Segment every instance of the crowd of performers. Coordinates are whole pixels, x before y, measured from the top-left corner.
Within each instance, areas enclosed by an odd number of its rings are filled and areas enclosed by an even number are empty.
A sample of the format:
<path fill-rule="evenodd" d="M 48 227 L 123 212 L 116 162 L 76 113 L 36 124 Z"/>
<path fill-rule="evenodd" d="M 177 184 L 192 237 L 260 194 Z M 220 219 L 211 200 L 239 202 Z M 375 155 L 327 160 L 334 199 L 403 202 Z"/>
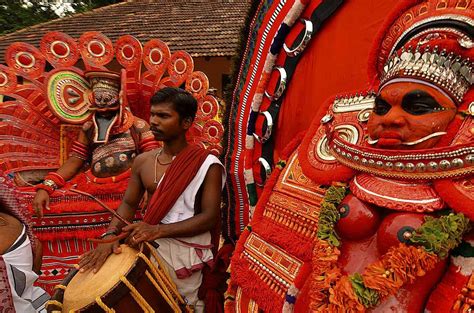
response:
<path fill-rule="evenodd" d="M 221 196 L 226 180 L 225 170 L 219 158 L 207 149 L 190 143 L 189 138 L 198 109 L 198 102 L 193 94 L 178 87 L 161 87 L 149 99 L 149 123 L 133 115 L 123 100 L 122 74 L 97 69 L 84 72 L 90 87 L 90 115 L 70 148 L 69 158 L 55 171 L 49 172 L 35 188 L 35 194 L 25 202 L 11 177 L 2 173 L 0 199 L 0 312 L 32 312 L 44 310 L 50 296 L 42 289 L 33 285 L 41 268 L 42 245 L 33 231 L 30 205 L 39 220 L 51 210 L 52 200 L 90 190 L 90 184 L 107 184 L 88 198 L 104 194 L 117 183 L 126 189 L 112 218 L 105 221 L 105 232 L 92 242 L 85 237 L 63 237 L 61 256 L 66 254 L 70 244 L 82 247 L 74 250 L 81 252 L 73 261 L 79 274 L 98 273 L 106 267 L 109 256 L 120 255 L 127 245 L 139 249 L 145 243 L 153 243 L 154 252 L 188 307 L 198 312 L 439 312 L 470 312 L 474 306 L 474 245 L 470 219 L 474 217 L 474 97 L 473 84 L 474 8 L 470 1 L 419 0 L 402 2 L 387 19 L 375 40 L 368 67 L 371 88 L 332 99 L 320 105 L 327 112 L 322 119 L 316 117 L 308 130 L 298 136 L 283 150 L 259 197 L 252 219 L 240 236 L 232 255 L 224 301 L 224 288 L 213 298 L 208 292 L 211 269 L 215 267 L 220 236 Z M 106 311 L 109 303 L 99 297 L 94 301 Z M 62 306 L 55 297 L 50 305 Z M 147 299 L 133 299 L 142 304 Z M 84 172 L 85 163 L 91 166 Z"/>

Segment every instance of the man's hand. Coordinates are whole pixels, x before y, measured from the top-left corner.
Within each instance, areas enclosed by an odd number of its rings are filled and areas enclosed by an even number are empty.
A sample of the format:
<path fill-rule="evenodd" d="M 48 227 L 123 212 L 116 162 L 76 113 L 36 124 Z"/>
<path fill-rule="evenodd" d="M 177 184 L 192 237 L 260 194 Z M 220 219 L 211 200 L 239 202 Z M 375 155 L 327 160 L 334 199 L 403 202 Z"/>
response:
<path fill-rule="evenodd" d="M 130 232 L 130 234 L 127 239 L 126 243 L 132 246 L 135 246 L 142 242 L 152 241 L 160 237 L 159 230 L 159 225 L 151 225 L 144 222 L 133 223 L 121 229 L 123 230 L 121 231 Z"/>
<path fill-rule="evenodd" d="M 95 249 L 84 254 L 80 256 L 79 267 L 79 272 L 85 272 L 93 268 L 93 273 L 96 273 L 102 266 L 105 262 L 107 258 L 112 252 L 116 254 L 121 254 L 121 249 L 118 241 L 111 243 L 101 244 Z"/>
<path fill-rule="evenodd" d="M 32 205 L 35 212 L 38 217 L 43 217 L 43 209 L 45 209 L 50 210 L 49 205 L 50 198 L 48 193 L 44 190 L 43 189 L 39 189 L 36 193 Z"/>

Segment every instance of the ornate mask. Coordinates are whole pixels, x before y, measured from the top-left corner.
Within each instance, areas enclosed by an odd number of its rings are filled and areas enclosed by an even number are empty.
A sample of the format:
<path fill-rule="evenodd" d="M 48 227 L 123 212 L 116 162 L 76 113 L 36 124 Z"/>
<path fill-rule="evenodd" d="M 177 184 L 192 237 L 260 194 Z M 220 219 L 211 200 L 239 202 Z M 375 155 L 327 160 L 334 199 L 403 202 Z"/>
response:
<path fill-rule="evenodd" d="M 89 80 L 91 86 L 90 103 L 91 103 L 90 110 L 94 110 L 99 112 L 114 111 L 118 110 L 120 107 L 120 76 L 118 73 L 103 71 L 90 71 L 85 73 L 86 78 Z"/>

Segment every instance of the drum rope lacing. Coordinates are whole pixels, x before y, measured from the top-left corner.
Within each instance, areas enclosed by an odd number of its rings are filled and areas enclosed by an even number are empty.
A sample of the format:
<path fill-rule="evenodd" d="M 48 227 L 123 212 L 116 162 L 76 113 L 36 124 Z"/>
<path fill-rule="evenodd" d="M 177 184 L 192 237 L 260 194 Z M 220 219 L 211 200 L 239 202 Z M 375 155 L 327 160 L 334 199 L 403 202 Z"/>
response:
<path fill-rule="evenodd" d="M 115 310 L 108 307 L 102 300 L 100 296 L 98 298 L 97 296 L 95 300 L 101 309 L 102 309 L 107 313 L 113 313 L 117 312 Z M 73 311 L 75 310 L 70 310 Z"/>
<path fill-rule="evenodd" d="M 180 310 L 178 305 L 175 300 L 176 294 L 173 298 L 172 291 L 173 293 L 178 292 L 172 287 L 176 287 L 171 284 L 167 278 L 167 274 L 161 273 L 157 270 L 150 260 L 144 254 L 140 252 L 138 256 L 143 259 L 151 270 L 155 279 L 152 278 L 148 271 L 146 272 L 147 276 L 155 287 L 163 296 L 169 305 L 179 312 Z M 160 283 L 166 287 L 166 289 L 160 287 L 159 283 L 154 279 L 158 280 Z M 157 265 L 162 268 L 162 264 Z M 159 262 L 159 260 L 156 261 Z"/>
<path fill-rule="evenodd" d="M 138 291 L 128 280 L 125 276 L 121 276 L 120 279 L 129 289 L 132 296 L 139 306 L 147 313 L 155 312 L 152 308 L 148 303 Z"/>

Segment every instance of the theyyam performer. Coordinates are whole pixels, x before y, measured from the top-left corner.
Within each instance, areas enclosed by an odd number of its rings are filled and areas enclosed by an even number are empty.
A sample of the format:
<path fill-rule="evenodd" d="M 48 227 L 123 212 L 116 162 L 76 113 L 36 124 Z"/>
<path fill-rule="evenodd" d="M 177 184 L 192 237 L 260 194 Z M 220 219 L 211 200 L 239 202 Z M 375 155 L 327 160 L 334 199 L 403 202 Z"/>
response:
<path fill-rule="evenodd" d="M 402 1 L 387 19 L 375 41 L 369 60 L 369 78 L 372 88 L 333 98 L 326 102 L 327 114 L 321 119 L 314 120 L 309 130 L 294 140 L 284 151 L 257 204 L 253 218 L 239 239 L 231 264 L 231 279 L 227 295 L 226 312 L 291 312 L 391 312 L 466 312 L 472 308 L 474 283 L 472 275 L 474 252 L 470 219 L 474 218 L 473 206 L 474 136 L 473 72 L 474 8 L 470 1 L 429 0 L 425 1 Z"/>

